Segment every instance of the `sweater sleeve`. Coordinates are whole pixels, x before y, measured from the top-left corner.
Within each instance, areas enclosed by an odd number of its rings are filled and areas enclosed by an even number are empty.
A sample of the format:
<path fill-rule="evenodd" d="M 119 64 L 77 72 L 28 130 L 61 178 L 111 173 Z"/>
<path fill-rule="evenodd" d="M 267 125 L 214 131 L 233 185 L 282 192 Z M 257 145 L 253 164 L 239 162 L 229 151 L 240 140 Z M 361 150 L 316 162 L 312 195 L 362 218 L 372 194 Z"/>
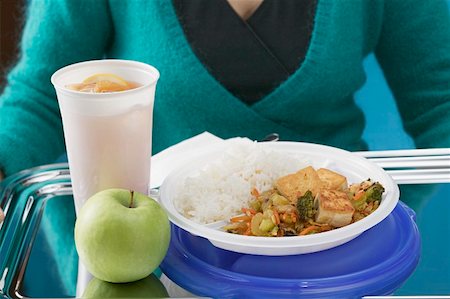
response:
<path fill-rule="evenodd" d="M 31 167 L 52 162 L 65 151 L 61 120 L 56 95 L 50 81 L 51 76 L 57 69 L 72 63 L 92 59 L 102 58 L 110 41 L 112 24 L 108 5 L 106 0 L 87 0 L 81 1 L 59 0 L 35 0 L 30 2 L 27 11 L 26 21 L 20 45 L 20 57 L 16 65 L 12 68 L 7 77 L 7 84 L 0 98 L 0 167 L 6 175 Z"/>
<path fill-rule="evenodd" d="M 449 8 L 444 0 L 419 1 L 411 0 L 387 0 L 385 4 L 383 26 L 375 53 L 396 101 L 403 123 L 405 130 L 413 139 L 417 148 L 450 147 L 450 23 Z M 417 212 L 423 208 L 436 190 L 435 185 L 400 185 L 401 199 Z"/>
<path fill-rule="evenodd" d="M 418 148 L 437 147 L 450 147 L 450 23 L 449 8 L 446 2 L 442 0 L 423 1 L 407 0 L 390 0 L 385 2 L 383 25 L 378 44 L 375 53 L 396 100 L 406 133 L 410 134 Z"/>

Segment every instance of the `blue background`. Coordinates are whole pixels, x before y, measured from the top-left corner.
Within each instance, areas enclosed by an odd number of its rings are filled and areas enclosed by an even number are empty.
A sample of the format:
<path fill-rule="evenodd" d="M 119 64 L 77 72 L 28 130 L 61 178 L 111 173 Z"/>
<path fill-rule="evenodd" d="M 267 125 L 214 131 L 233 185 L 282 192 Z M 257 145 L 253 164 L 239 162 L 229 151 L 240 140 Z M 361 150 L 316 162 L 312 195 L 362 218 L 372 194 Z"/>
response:
<path fill-rule="evenodd" d="M 448 204 L 450 197 L 450 184 L 437 184 L 437 190 L 425 206 L 417 215 L 417 222 L 422 238 L 422 255 L 418 267 L 402 288 L 397 291 L 395 295 L 443 295 L 450 294 L 450 210 Z M 367 76 L 367 82 L 356 95 L 356 101 L 365 113 L 367 123 L 364 133 L 364 139 L 368 142 L 370 150 L 398 149 L 413 148 L 414 144 L 411 139 L 405 132 L 402 127 L 399 114 L 392 95 L 374 56 L 370 55 L 365 61 L 365 68 Z"/>

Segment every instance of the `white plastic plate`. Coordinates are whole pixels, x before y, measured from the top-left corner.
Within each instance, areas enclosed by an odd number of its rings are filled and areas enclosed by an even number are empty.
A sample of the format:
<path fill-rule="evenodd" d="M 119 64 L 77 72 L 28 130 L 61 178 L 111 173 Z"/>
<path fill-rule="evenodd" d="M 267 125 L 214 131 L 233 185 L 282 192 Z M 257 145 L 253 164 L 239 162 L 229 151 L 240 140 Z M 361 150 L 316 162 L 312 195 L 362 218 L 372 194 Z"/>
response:
<path fill-rule="evenodd" d="M 300 155 L 311 161 L 313 168 L 325 167 L 338 172 L 347 177 L 348 183 L 358 183 L 369 178 L 382 184 L 386 190 L 379 208 L 365 218 L 347 226 L 329 231 L 311 235 L 283 237 L 263 237 L 236 235 L 198 223 L 185 217 L 176 210 L 173 200 L 178 193 L 182 191 L 183 182 L 185 178 L 193 175 L 197 171 L 215 159 L 221 157 L 222 151 L 215 148 L 209 152 L 177 168 L 166 177 L 160 189 L 160 202 L 167 212 L 172 223 L 190 233 L 207 239 L 216 247 L 236 252 L 248 254 L 277 256 L 303 254 L 326 250 L 348 242 L 385 219 L 394 209 L 399 199 L 399 190 L 397 185 L 384 170 L 369 160 L 347 151 L 333 147 L 315 144 L 294 142 L 266 142 L 259 145 L 287 154 Z"/>

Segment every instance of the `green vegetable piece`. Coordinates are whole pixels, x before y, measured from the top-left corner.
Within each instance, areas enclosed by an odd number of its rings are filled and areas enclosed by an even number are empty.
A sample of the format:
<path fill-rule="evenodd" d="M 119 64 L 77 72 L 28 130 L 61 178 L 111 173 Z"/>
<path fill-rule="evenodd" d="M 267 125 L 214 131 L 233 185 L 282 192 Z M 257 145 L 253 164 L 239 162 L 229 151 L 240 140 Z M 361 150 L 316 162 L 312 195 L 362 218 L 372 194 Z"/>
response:
<path fill-rule="evenodd" d="M 265 234 L 264 232 L 259 229 L 260 225 L 263 219 L 263 215 L 262 213 L 258 213 L 252 218 L 251 223 L 251 230 L 253 235 L 258 236 L 264 236 Z"/>
<path fill-rule="evenodd" d="M 351 201 L 354 208 L 358 211 L 362 211 L 367 205 L 366 199 L 365 196 L 361 196 L 360 198 L 356 200 L 354 199 Z"/>
<path fill-rule="evenodd" d="M 264 218 L 261 222 L 259 226 L 259 229 L 264 232 L 268 232 L 272 230 L 273 229 L 275 225 L 272 221 L 272 220 Z"/>
<path fill-rule="evenodd" d="M 383 186 L 380 183 L 376 182 L 369 187 L 365 190 L 363 195 L 359 198 L 357 200 L 353 200 L 352 203 L 355 209 L 359 211 L 363 210 L 367 205 L 369 203 L 374 201 L 378 201 L 381 202 L 382 196 L 385 190 Z"/>
<path fill-rule="evenodd" d="M 307 191 L 304 195 L 299 198 L 298 199 L 296 206 L 297 210 L 299 214 L 299 219 L 303 221 L 314 220 L 314 217 L 317 211 L 315 207 L 314 200 L 314 198 L 311 191 Z"/>
<path fill-rule="evenodd" d="M 270 198 L 272 201 L 273 205 L 278 206 L 286 205 L 290 204 L 290 201 L 282 195 L 275 193 L 273 194 L 272 194 Z"/>
<path fill-rule="evenodd" d="M 385 190 L 383 186 L 380 183 L 376 182 L 370 187 L 369 187 L 365 194 L 367 204 L 368 203 L 369 203 L 377 200 L 381 202 L 382 196 Z"/>
<path fill-rule="evenodd" d="M 254 201 L 250 201 L 250 208 L 251 208 L 258 212 L 262 211 L 261 206 L 261 202 L 257 200 L 252 200 Z"/>

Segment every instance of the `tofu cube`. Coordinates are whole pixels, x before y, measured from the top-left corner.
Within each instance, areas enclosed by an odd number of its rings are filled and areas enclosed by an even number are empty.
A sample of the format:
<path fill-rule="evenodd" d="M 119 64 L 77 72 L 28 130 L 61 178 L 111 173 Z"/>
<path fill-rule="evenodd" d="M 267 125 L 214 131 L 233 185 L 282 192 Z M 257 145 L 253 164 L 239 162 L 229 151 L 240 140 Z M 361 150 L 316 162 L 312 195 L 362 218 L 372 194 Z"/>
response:
<path fill-rule="evenodd" d="M 325 168 L 321 168 L 316 171 L 319 177 L 324 184 L 324 188 L 334 190 L 344 190 L 348 189 L 348 185 L 346 177 L 340 174 Z"/>
<path fill-rule="evenodd" d="M 317 207 L 316 222 L 330 225 L 334 227 L 341 227 L 347 225 L 351 223 L 354 211 L 355 211 L 346 192 L 340 191 L 338 190 L 322 189 L 317 196 L 315 200 L 315 203 Z"/>
<path fill-rule="evenodd" d="M 290 174 L 280 178 L 275 182 L 275 187 L 282 195 L 288 199 L 293 203 L 296 204 L 298 198 L 302 195 L 309 190 L 311 191 L 313 196 L 315 197 L 323 186 L 323 183 L 320 179 L 314 168 L 310 166 L 304 168 L 293 174 Z"/>

